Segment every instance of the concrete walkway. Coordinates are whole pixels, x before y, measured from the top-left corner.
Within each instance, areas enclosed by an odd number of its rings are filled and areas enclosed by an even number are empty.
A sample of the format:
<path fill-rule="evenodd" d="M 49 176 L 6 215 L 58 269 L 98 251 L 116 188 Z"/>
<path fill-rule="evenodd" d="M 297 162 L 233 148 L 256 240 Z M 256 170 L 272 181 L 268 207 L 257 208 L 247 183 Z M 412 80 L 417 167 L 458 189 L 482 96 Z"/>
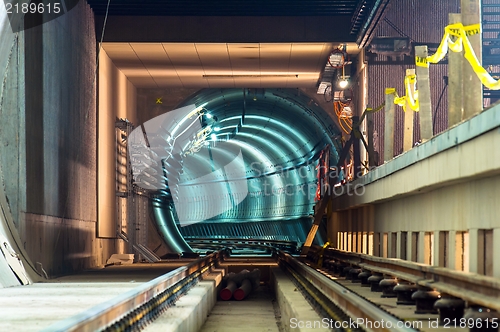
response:
<path fill-rule="evenodd" d="M 280 319 L 275 314 L 276 310 L 273 301 L 274 296 L 271 290 L 266 286 L 260 286 L 257 290 L 249 295 L 245 300 L 239 301 L 218 301 L 212 310 L 207 319 L 199 332 L 231 332 L 236 331 L 243 332 L 247 331 L 252 332 L 256 331 L 263 332 L 279 332 Z"/>
<path fill-rule="evenodd" d="M 102 269 L 90 271 L 77 275 L 64 277 L 26 286 L 20 286 L 0 289 L 0 331 L 38 331 L 47 327 L 56 322 L 67 318 L 113 298 L 118 295 L 138 286 L 144 282 L 151 280 L 175 268 L 179 263 L 171 264 L 165 263 L 155 264 L 136 264 L 129 266 L 112 266 Z"/>

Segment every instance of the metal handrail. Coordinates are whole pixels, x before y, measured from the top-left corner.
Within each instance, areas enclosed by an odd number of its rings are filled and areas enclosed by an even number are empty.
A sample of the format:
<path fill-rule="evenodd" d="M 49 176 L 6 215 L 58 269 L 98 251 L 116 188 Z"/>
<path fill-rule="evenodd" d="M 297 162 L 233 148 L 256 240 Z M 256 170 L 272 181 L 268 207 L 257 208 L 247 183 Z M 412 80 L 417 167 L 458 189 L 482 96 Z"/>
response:
<path fill-rule="evenodd" d="M 101 304 L 95 306 L 83 312 L 61 321 L 57 322 L 42 331 L 99 331 L 103 330 L 115 322 L 123 318 L 138 308 L 154 300 L 168 290 L 174 287 L 190 276 L 197 273 L 203 273 L 215 264 L 221 261 L 224 257 L 224 251 L 219 251 L 202 258 L 201 258 L 185 266 L 176 269 L 141 285 L 125 293 L 119 295 Z M 179 290 L 174 289 L 173 293 Z"/>
<path fill-rule="evenodd" d="M 412 282 L 418 285 L 435 289 L 440 292 L 445 293 L 460 298 L 474 304 L 481 305 L 500 311 L 500 279 L 492 277 L 459 271 L 448 268 L 440 267 L 393 258 L 385 258 L 358 253 L 354 253 L 331 248 L 326 250 L 324 254 L 325 258 L 330 258 L 337 259 L 346 263 L 355 265 L 367 270 L 374 272 L 391 275 L 406 281 Z"/>

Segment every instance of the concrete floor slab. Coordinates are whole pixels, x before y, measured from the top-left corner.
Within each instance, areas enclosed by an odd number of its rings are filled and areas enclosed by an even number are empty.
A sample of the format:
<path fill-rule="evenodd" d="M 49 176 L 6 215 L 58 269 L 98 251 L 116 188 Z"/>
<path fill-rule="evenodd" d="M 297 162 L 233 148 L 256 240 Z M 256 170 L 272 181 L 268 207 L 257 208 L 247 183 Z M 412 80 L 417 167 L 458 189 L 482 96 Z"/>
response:
<path fill-rule="evenodd" d="M 232 332 L 236 330 L 240 332 L 250 331 L 251 332 L 257 331 L 262 332 L 279 332 L 279 319 L 275 314 L 275 309 L 272 302 L 274 297 L 271 290 L 266 286 L 261 285 L 257 290 L 253 292 L 245 299 L 241 301 L 218 301 L 212 310 L 207 320 L 200 330 L 200 332 Z"/>
<path fill-rule="evenodd" d="M 56 322 L 70 317 L 132 289 L 147 281 L 151 280 L 186 263 L 182 262 L 167 262 L 158 264 L 136 264 L 128 266 L 112 266 L 102 269 L 88 271 L 78 275 L 68 276 L 26 286 L 20 286 L 0 289 L 0 331 L 38 331 L 48 327 Z"/>
<path fill-rule="evenodd" d="M 317 332 L 325 331 L 330 331 L 330 328 L 325 328 L 322 323 L 325 318 L 320 316 L 305 298 L 293 281 L 279 268 L 272 268 L 273 286 L 275 290 L 278 303 L 280 308 L 282 325 L 284 331 Z"/>

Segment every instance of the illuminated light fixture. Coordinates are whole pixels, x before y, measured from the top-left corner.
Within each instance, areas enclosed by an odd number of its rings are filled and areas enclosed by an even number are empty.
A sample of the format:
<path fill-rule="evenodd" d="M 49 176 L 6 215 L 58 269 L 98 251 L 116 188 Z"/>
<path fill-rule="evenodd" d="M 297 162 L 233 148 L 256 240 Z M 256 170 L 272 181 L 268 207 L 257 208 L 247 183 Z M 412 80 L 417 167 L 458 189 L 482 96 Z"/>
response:
<path fill-rule="evenodd" d="M 345 62 L 342 66 L 342 74 L 341 79 L 338 84 L 341 89 L 345 89 L 348 85 L 348 81 L 346 76 L 345 75 Z"/>
<path fill-rule="evenodd" d="M 213 141 L 217 140 L 217 135 L 215 134 L 211 134 L 211 138 Z"/>
<path fill-rule="evenodd" d="M 217 126 L 213 129 L 217 132 L 219 132 L 221 129 L 222 128 Z"/>
<path fill-rule="evenodd" d="M 213 116 L 209 113 L 206 113 L 206 117 L 209 119 L 213 118 L 211 117 Z"/>
<path fill-rule="evenodd" d="M 347 87 L 349 82 L 348 81 L 345 77 L 341 80 L 340 80 L 338 84 L 341 89 L 343 89 Z"/>
<path fill-rule="evenodd" d="M 250 74 L 238 74 L 234 75 L 204 75 L 201 77 L 206 78 L 273 78 L 277 77 L 288 78 L 298 78 L 300 74 L 264 74 L 260 75 Z"/>

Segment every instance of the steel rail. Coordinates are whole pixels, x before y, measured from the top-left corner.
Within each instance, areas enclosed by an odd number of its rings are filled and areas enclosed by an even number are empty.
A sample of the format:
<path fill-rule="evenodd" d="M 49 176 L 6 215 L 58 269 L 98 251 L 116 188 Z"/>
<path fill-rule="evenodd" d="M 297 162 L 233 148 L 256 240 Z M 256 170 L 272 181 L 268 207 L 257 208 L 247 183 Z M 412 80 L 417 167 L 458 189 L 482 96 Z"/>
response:
<path fill-rule="evenodd" d="M 324 253 L 325 258 L 336 259 L 346 263 L 358 266 L 361 268 L 374 272 L 391 275 L 418 285 L 435 289 L 440 292 L 460 298 L 473 304 L 486 306 L 486 307 L 500 311 L 500 280 L 497 278 L 459 271 L 448 268 L 440 267 L 393 258 L 385 258 L 357 253 L 348 252 L 336 249 L 327 249 Z"/>
<path fill-rule="evenodd" d="M 368 331 L 376 330 L 377 331 L 412 332 L 416 330 L 404 326 L 404 321 L 390 314 L 374 304 L 353 293 L 343 286 L 334 282 L 319 272 L 296 259 L 290 255 L 280 251 L 277 258 L 283 261 L 296 271 L 299 275 L 303 277 L 318 290 L 355 321 L 360 323 L 363 328 Z M 373 329 L 368 327 L 369 324 L 378 328 Z"/>
<path fill-rule="evenodd" d="M 185 237 L 186 241 L 191 244 L 195 244 L 198 246 L 205 244 L 216 245 L 227 247 L 232 245 L 236 246 L 259 247 L 263 249 L 287 249 L 291 251 L 297 251 L 297 242 L 293 241 L 272 240 L 260 239 L 252 239 L 230 238 L 217 239 L 207 238 L 189 237 Z"/>
<path fill-rule="evenodd" d="M 139 286 L 108 301 L 93 307 L 83 312 L 55 323 L 42 331 L 62 331 L 100 331 L 104 330 L 120 320 L 125 320 L 119 324 L 119 329 L 127 328 L 137 323 L 148 316 L 149 311 L 157 309 L 164 303 L 168 301 L 171 297 L 180 295 L 187 282 L 191 282 L 199 277 L 224 258 L 225 250 L 221 250 L 205 257 L 197 260 L 187 265 L 176 269 Z"/>
<path fill-rule="evenodd" d="M 207 238 L 192 236 L 185 236 L 184 238 L 188 241 L 198 241 L 202 242 L 204 241 L 212 243 L 223 242 L 248 243 L 271 244 L 286 246 L 297 246 L 297 242 L 295 241 L 275 240 L 271 240 L 255 238 L 243 239 L 245 238 L 219 238 L 221 239 L 213 238 Z"/>

